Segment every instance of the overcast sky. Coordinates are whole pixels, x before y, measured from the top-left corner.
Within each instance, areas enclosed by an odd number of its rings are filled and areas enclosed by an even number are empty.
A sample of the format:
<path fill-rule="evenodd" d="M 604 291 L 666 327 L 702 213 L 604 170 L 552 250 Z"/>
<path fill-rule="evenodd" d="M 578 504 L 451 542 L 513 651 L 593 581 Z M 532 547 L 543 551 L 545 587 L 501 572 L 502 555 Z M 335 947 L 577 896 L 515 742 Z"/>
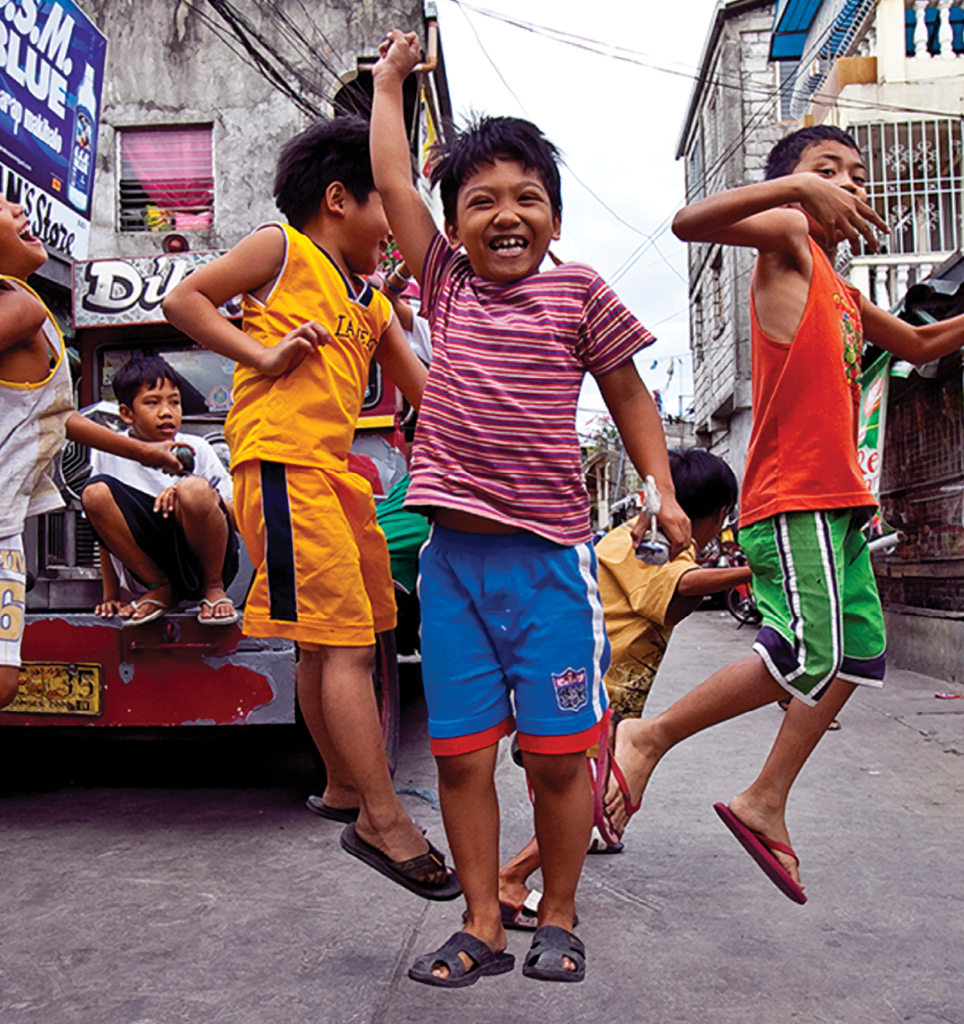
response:
<path fill-rule="evenodd" d="M 551 0 L 474 0 L 470 3 L 436 0 L 454 112 L 459 120 L 471 112 L 523 116 L 535 122 L 564 154 L 562 240 L 553 247 L 560 257 L 590 263 L 615 289 L 620 298 L 658 338 L 636 361 L 647 386 L 663 391 L 667 411 L 677 413 L 691 401 L 693 388 L 689 351 L 685 248 L 667 228 L 684 195 L 683 165 L 674 156 L 680 128 L 716 0 Z M 605 407 L 592 381 L 585 386 L 580 404 L 580 426 Z M 484 10 L 533 26 L 535 32 L 485 15 Z M 576 46 L 545 35 L 545 29 L 565 34 Z M 647 249 L 628 270 L 624 266 L 644 243 Z M 671 357 L 678 358 L 670 387 L 666 386 Z M 655 248 L 646 241 L 656 234 Z"/>

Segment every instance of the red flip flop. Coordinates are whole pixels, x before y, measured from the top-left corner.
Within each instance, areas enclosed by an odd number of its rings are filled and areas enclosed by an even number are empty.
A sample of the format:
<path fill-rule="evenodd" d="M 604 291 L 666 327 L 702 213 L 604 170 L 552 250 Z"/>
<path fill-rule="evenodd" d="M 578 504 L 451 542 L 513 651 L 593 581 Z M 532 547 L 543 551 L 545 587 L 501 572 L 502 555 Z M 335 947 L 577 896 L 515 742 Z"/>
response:
<path fill-rule="evenodd" d="M 605 736 L 600 735 L 599 755 L 595 763 L 589 758 L 589 767 L 592 783 L 594 807 L 594 824 L 608 847 L 622 846 L 620 835 L 616 833 L 605 811 L 605 798 L 610 777 L 614 778 L 622 796 L 629 820 L 641 808 L 641 799 L 634 803 L 631 799 L 628 785 L 624 775 L 612 754 L 609 741 L 615 742 L 615 731 L 620 719 L 616 718 L 610 720 Z"/>
<path fill-rule="evenodd" d="M 796 883 L 774 855 L 775 851 L 791 856 L 799 865 L 799 859 L 790 846 L 769 838 L 751 829 L 738 819 L 726 805 L 719 802 L 713 805 L 715 811 L 729 830 L 782 893 L 795 902 L 801 905 L 807 903 L 807 898 L 800 886 Z"/>

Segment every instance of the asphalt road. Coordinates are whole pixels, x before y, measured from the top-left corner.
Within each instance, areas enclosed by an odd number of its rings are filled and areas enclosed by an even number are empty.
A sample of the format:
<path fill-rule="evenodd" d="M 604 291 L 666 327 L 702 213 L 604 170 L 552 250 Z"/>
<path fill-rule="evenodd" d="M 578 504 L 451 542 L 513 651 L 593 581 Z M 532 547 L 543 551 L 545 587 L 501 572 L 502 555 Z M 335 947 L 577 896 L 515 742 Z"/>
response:
<path fill-rule="evenodd" d="M 426 904 L 342 853 L 338 827 L 302 809 L 313 779 L 310 759 L 292 730 L 237 730 L 193 740 L 0 733 L 0 1024 L 444 1024 L 603 1022 L 758 1024 L 964 1024 L 964 826 L 964 701 L 935 701 L 934 692 L 961 688 L 911 673 L 892 672 L 884 692 L 859 692 L 844 711 L 842 731 L 827 735 L 797 783 L 789 823 L 811 901 L 799 908 L 774 888 L 718 821 L 710 805 L 741 790 L 755 774 L 780 722 L 773 707 L 707 732 L 672 752 L 657 772 L 622 856 L 589 858 L 579 891 L 580 933 L 589 950 L 588 978 L 583 985 L 553 985 L 525 979 L 519 971 L 452 992 L 411 983 L 405 972 L 415 956 L 440 944 L 457 927 L 462 903 Z M 661 708 L 721 664 L 745 655 L 752 635 L 719 611 L 696 614 L 678 630 L 651 700 Z M 439 845 L 444 845 L 418 700 L 409 704 L 404 749 L 396 781 L 406 805 Z M 503 750 L 499 771 L 507 855 L 529 838 L 530 821 L 523 777 Z M 511 932 L 510 949 L 521 963 L 529 937 Z"/>

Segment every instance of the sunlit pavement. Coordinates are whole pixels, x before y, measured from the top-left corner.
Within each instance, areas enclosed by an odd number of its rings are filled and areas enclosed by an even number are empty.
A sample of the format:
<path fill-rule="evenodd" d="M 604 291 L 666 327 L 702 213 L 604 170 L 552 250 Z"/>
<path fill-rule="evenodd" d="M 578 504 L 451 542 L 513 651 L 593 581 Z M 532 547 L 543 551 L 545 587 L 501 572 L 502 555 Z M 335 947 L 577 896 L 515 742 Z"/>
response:
<path fill-rule="evenodd" d="M 933 693 L 963 688 L 910 673 L 893 671 L 883 692 L 859 691 L 841 717 L 843 729 L 826 736 L 796 785 L 788 819 L 810 901 L 801 908 L 782 896 L 729 835 L 710 808 L 743 788 L 755 775 L 780 723 L 780 712 L 770 707 L 696 737 L 670 754 L 658 771 L 621 856 L 589 857 L 579 892 L 580 933 L 589 951 L 588 977 L 583 985 L 554 985 L 525 979 L 519 970 L 530 937 L 510 932 L 517 970 L 457 991 L 429 989 L 406 978 L 414 957 L 440 944 L 458 926 L 462 903 L 425 904 L 341 852 L 338 825 L 305 812 L 306 762 L 286 752 L 289 733 L 261 748 L 240 736 L 213 745 L 213 769 L 182 742 L 157 744 L 133 758 L 127 744 L 115 750 L 72 738 L 60 746 L 45 736 L 0 750 L 4 795 L 0 800 L 0 1024 L 290 1024 L 335 1022 L 501 1024 L 574 1021 L 738 1024 L 933 1022 L 964 1024 L 964 860 L 964 701 L 935 701 Z M 753 635 L 721 612 L 700 612 L 678 629 L 651 701 L 655 712 L 720 665 L 745 655 Z M 407 806 L 439 846 L 444 844 L 418 702 L 410 705 L 397 784 Z M 506 855 L 526 842 L 531 820 L 523 777 L 503 749 L 499 767 Z M 88 787 L 50 784 L 50 758 L 89 756 L 100 764 L 92 779 L 77 764 L 69 773 Z"/>

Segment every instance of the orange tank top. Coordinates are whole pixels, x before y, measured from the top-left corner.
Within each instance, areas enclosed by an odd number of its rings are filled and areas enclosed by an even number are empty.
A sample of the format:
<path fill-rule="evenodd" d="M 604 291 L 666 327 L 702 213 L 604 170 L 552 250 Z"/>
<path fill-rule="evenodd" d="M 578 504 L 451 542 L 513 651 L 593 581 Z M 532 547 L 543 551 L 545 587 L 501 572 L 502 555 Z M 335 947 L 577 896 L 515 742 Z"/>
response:
<path fill-rule="evenodd" d="M 282 270 L 264 303 L 248 295 L 242 296 L 243 331 L 270 348 L 296 327 L 312 319 L 328 331 L 331 340 L 289 373 L 272 379 L 238 363 L 234 375 L 234 401 L 225 423 L 225 433 L 231 453 L 231 468 L 251 458 L 333 470 L 344 470 L 368 384 L 371 357 L 393 314 L 388 300 L 366 283 L 358 294 L 330 257 L 305 235 L 286 224 L 276 224 L 285 232 L 286 252 Z"/>
<path fill-rule="evenodd" d="M 839 279 L 825 254 L 810 238 L 813 269 L 807 301 L 799 327 L 791 343 L 776 342 L 764 333 L 758 321 L 751 284 L 751 321 L 753 423 L 742 488 L 740 526 L 744 526 L 784 512 L 872 506 L 876 503 L 866 486 L 858 464 L 856 440 L 860 392 L 859 378 L 862 337 L 859 291 Z"/>

